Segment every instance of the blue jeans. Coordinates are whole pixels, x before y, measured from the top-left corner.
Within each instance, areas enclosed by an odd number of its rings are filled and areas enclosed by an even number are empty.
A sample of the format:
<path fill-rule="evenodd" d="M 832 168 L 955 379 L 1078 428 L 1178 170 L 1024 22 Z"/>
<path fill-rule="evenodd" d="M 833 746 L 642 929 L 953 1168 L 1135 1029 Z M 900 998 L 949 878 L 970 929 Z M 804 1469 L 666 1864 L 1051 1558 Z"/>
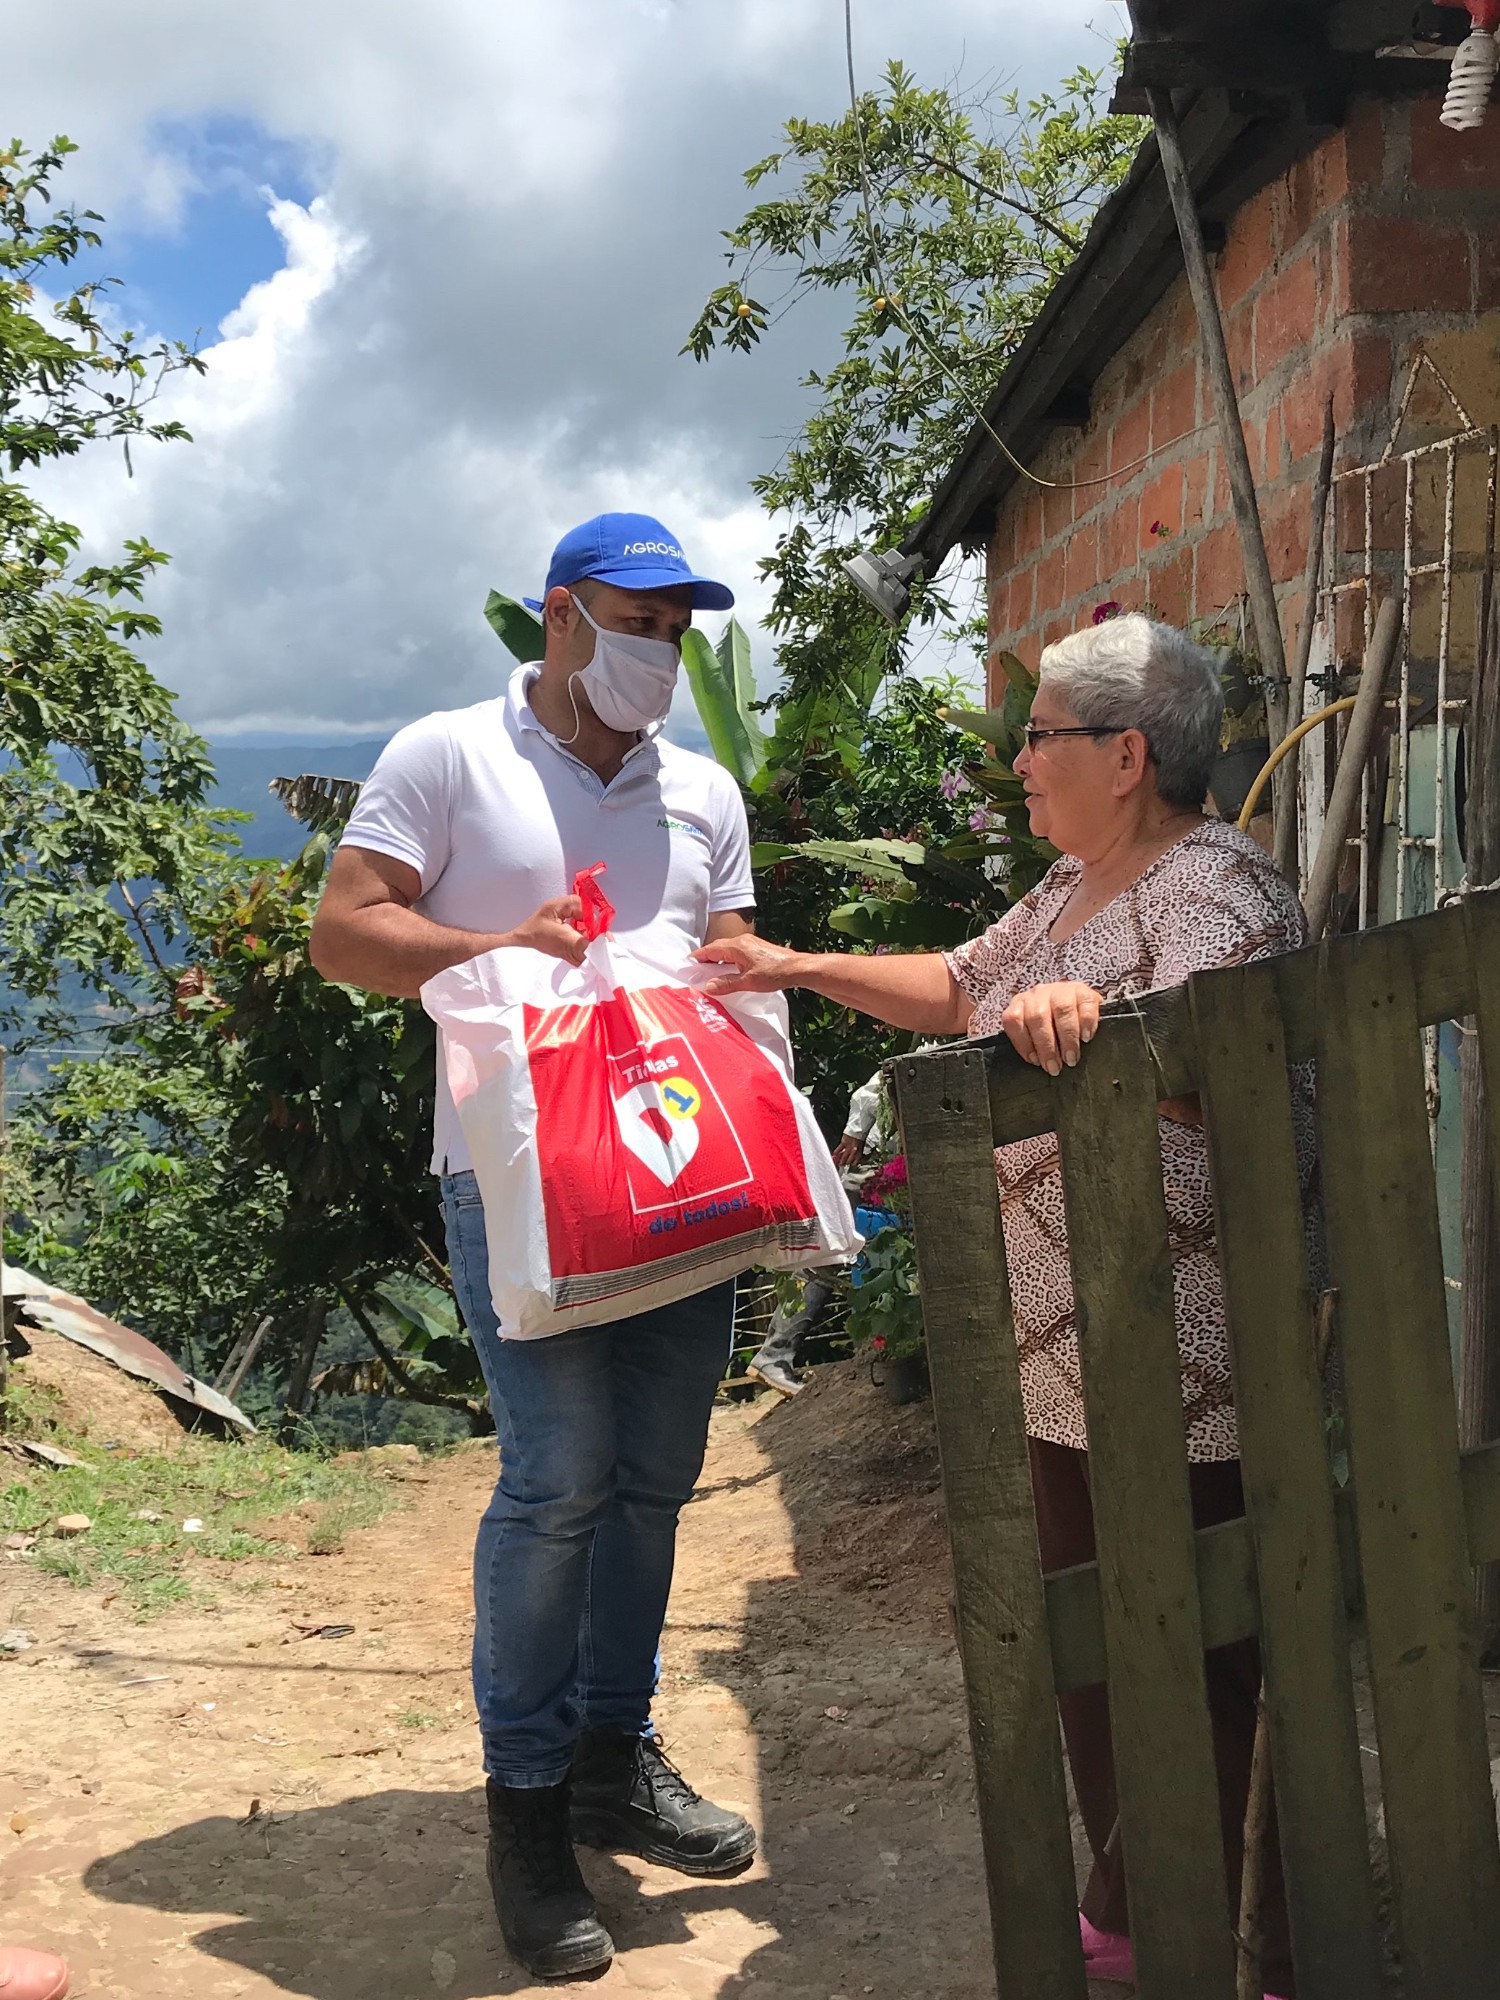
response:
<path fill-rule="evenodd" d="M 548 1787 L 566 1776 L 579 1730 L 600 1725 L 645 1735 L 658 1676 L 658 1646 L 672 1578 L 678 1517 L 701 1471 L 711 1406 L 730 1353 L 735 1289 L 732 1281 L 677 1303 L 608 1324 L 525 1341 L 501 1339 L 490 1295 L 484 1213 L 475 1176 L 465 1172 L 442 1180 L 452 1281 L 485 1377 L 498 1433 L 501 1475 L 476 1540 L 473 1681 L 487 1773 L 508 1786 Z"/>

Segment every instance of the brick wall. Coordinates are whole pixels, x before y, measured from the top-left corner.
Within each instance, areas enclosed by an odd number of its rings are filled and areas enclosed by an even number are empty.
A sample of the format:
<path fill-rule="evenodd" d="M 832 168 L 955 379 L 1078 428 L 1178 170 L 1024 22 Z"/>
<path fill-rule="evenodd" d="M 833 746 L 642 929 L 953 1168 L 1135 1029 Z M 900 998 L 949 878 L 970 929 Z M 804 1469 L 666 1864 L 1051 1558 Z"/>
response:
<path fill-rule="evenodd" d="M 1378 453 L 1389 431 L 1411 356 L 1425 345 L 1478 423 L 1500 422 L 1500 109 L 1476 134 L 1456 135 L 1439 126 L 1437 98 L 1401 103 L 1360 100 L 1342 129 L 1238 210 L 1214 264 L 1284 631 L 1300 622 L 1310 491 L 1319 453 L 1325 397 L 1333 394 L 1339 464 L 1357 464 Z M 1013 649 L 1033 667 L 1044 644 L 1086 622 L 1107 599 L 1177 622 L 1212 619 L 1244 591 L 1243 567 L 1190 300 L 1183 279 L 1122 348 L 1095 383 L 1088 428 L 1059 431 L 1033 461 L 1033 470 L 1052 481 L 1101 482 L 1053 491 L 1018 480 L 1001 502 L 987 562 L 992 647 Z M 1452 431 L 1455 419 L 1439 392 L 1425 386 L 1412 405 L 1407 442 Z M 1386 520 L 1376 536 L 1392 546 L 1400 524 Z M 1355 526 L 1340 523 L 1340 547 L 1352 547 Z"/>

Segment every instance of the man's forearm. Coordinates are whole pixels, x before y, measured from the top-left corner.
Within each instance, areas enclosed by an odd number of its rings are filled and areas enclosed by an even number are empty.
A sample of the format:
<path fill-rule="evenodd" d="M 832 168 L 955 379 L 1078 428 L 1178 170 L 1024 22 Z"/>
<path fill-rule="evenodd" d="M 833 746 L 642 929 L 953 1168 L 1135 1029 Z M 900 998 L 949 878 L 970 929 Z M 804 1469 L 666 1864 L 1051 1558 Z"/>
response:
<path fill-rule="evenodd" d="M 315 967 L 326 979 L 393 997 L 416 998 L 423 984 L 445 969 L 510 942 L 511 933 L 481 933 L 443 926 L 414 910 L 393 902 L 373 905 L 348 913 L 319 915 L 313 929 L 309 954 Z"/>
<path fill-rule="evenodd" d="M 939 1034 L 962 1034 L 972 1011 L 971 1003 L 955 981 L 940 953 L 869 956 L 863 954 L 802 954 L 793 983 L 840 1004 L 871 1015 L 889 1025 L 908 1030 Z"/>

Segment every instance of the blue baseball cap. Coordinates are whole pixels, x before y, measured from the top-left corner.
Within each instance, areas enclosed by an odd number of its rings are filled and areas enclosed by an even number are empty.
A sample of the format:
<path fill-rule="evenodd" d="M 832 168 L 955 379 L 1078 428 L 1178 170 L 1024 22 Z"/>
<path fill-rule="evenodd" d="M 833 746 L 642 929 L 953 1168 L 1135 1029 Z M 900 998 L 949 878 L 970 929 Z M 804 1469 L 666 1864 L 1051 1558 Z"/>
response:
<path fill-rule="evenodd" d="M 697 575 L 690 567 L 678 542 L 659 520 L 642 514 L 605 512 L 579 525 L 565 535 L 554 550 L 543 593 L 590 577 L 624 589 L 641 591 L 684 586 L 691 588 L 693 609 L 721 611 L 732 609 L 735 600 L 732 591 L 722 583 Z M 533 611 L 541 611 L 543 600 L 527 598 L 524 603 Z"/>

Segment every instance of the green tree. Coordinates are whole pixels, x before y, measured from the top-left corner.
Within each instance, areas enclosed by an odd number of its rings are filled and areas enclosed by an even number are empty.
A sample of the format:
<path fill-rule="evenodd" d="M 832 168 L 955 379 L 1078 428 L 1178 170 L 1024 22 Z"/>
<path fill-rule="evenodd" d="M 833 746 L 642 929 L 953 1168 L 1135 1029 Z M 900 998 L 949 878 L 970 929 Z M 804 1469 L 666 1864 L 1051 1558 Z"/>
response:
<path fill-rule="evenodd" d="M 774 467 L 752 482 L 765 506 L 786 523 L 763 569 L 775 586 L 769 623 L 781 642 L 778 662 L 790 698 L 846 687 L 856 707 L 869 679 L 901 659 L 904 646 L 856 596 L 840 566 L 859 546 L 898 542 L 954 459 L 989 391 L 1079 245 L 1097 206 L 1122 177 L 1145 129 L 1144 121 L 1103 112 L 1107 80 L 1081 68 L 1050 93 L 1023 104 L 1014 92 L 966 103 L 948 89 L 922 90 L 901 63 L 891 62 L 880 84 L 835 121 L 790 120 L 781 147 L 746 171 L 747 184 L 765 195 L 726 236 L 730 279 L 711 294 L 683 350 L 704 361 L 719 347 L 748 353 L 809 294 L 833 291 L 849 306 L 842 356 L 830 369 L 807 375 L 818 405 Z M 940 590 L 917 592 L 912 617 L 925 624 L 952 610 Z"/>
<path fill-rule="evenodd" d="M 241 856 L 229 820 L 206 805 L 213 774 L 207 751 L 133 647 L 160 627 L 143 600 L 164 555 L 137 539 L 111 564 L 83 564 L 80 532 L 39 503 L 24 475 L 85 448 L 187 438 L 182 425 L 150 416 L 164 378 L 202 363 L 189 349 L 113 331 L 100 283 L 68 286 L 72 265 L 101 242 L 97 214 L 53 207 L 53 183 L 73 147 L 63 138 L 35 157 L 16 142 L 0 158 L 0 462 L 0 658 L 0 1019 L 14 1048 L 75 1032 L 80 1011 L 106 1055 L 31 1067 L 5 1168 L 14 1252 L 152 1334 L 199 1371 L 211 1374 L 243 1327 L 267 1313 L 276 1323 L 264 1370 L 277 1385 L 293 1376 L 302 1333 L 342 1304 L 388 1334 L 391 1380 L 442 1376 L 463 1415 L 483 1422 L 468 1345 L 379 1288 L 442 1286 L 441 1235 L 425 1153 L 433 1034 L 419 1009 L 327 985 L 310 969 L 305 948 L 329 842 L 317 835 L 295 864 L 267 870 Z"/>
<path fill-rule="evenodd" d="M 70 266 L 100 241 L 94 213 L 52 208 L 52 181 L 73 147 L 62 138 L 34 157 L 16 141 L 0 157 L 0 460 L 11 476 L 0 479 L 0 952 L 15 1026 L 18 994 L 37 1006 L 56 1002 L 65 981 L 81 981 L 116 1005 L 145 979 L 161 986 L 160 944 L 180 925 L 180 899 L 223 838 L 204 802 L 212 774 L 205 746 L 177 717 L 171 697 L 131 648 L 159 627 L 141 600 L 149 578 L 167 558 L 143 540 L 131 541 L 113 563 L 81 564 L 79 531 L 41 505 L 18 475 L 94 446 L 116 443 L 127 456 L 132 438 L 185 439 L 181 424 L 151 419 L 150 411 L 165 376 L 202 365 L 183 344 L 143 345 L 132 332 L 113 332 L 96 282 L 69 287 Z M 38 299 L 61 293 L 49 310 Z"/>

